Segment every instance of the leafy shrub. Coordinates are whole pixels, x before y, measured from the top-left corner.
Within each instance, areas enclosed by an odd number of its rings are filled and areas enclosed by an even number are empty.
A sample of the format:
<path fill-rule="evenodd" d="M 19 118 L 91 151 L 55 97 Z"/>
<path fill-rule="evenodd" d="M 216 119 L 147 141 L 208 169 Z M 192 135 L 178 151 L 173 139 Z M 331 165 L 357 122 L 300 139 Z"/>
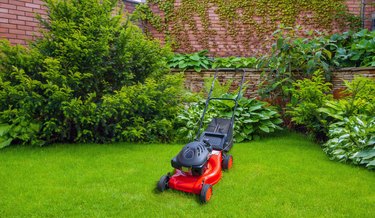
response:
<path fill-rule="evenodd" d="M 211 68 L 212 62 L 212 60 L 205 55 L 209 52 L 206 50 L 202 50 L 202 51 L 190 54 L 175 54 L 169 61 L 169 66 L 172 68 L 176 68 L 184 70 L 189 69 L 193 69 L 198 72 L 201 72 L 202 69 L 207 69 Z"/>
<path fill-rule="evenodd" d="M 290 97 L 288 90 L 296 80 L 311 77 L 316 70 L 321 70 L 326 73 L 324 77 L 329 77 L 330 67 L 330 60 L 332 57 L 332 53 L 326 48 L 331 44 L 330 40 L 323 37 L 317 37 L 310 39 L 297 37 L 298 28 L 296 29 L 282 27 L 273 34 L 277 41 L 272 46 L 271 56 L 264 56 L 259 63 L 259 67 L 269 69 L 269 72 L 264 72 L 261 76 L 262 82 L 258 90 L 260 95 L 265 98 L 269 98 L 274 101 L 279 98 L 280 98 L 285 102 L 289 101 Z"/>
<path fill-rule="evenodd" d="M 346 118 L 339 122 L 332 124 L 329 129 L 329 135 L 330 139 L 323 146 L 325 151 L 333 160 L 337 160 L 341 162 L 351 162 L 351 163 L 364 165 L 370 169 L 375 169 L 375 117 L 371 117 L 363 115 L 359 116 L 353 116 Z"/>
<path fill-rule="evenodd" d="M 254 68 L 257 62 L 257 59 L 254 57 L 247 57 L 249 58 L 243 57 L 224 57 L 222 58 L 215 58 L 213 63 L 212 66 L 213 69 L 220 68 Z"/>
<path fill-rule="evenodd" d="M 345 118 L 350 117 L 354 115 L 361 114 L 372 116 L 374 115 L 375 107 L 375 81 L 371 79 L 363 77 L 356 77 L 351 81 L 345 81 L 346 90 L 343 92 L 346 96 L 345 98 L 338 100 L 334 100 L 328 101 L 317 111 L 332 118 L 334 120 L 331 122 L 341 121 Z"/>
<path fill-rule="evenodd" d="M 311 79 L 307 79 L 299 80 L 293 83 L 293 87 L 288 90 L 291 92 L 291 102 L 287 105 L 287 109 L 286 114 L 291 117 L 291 119 L 294 123 L 305 126 L 309 132 L 314 134 L 317 137 L 324 137 L 326 133 L 326 127 L 327 123 L 326 116 L 317 110 L 324 105 L 326 101 L 333 99 L 332 95 L 328 93 L 331 91 L 331 84 L 325 81 L 321 71 L 316 71 Z"/>
<path fill-rule="evenodd" d="M 332 44 L 329 48 L 333 54 L 333 64 L 339 67 L 352 67 L 371 66 L 375 66 L 375 32 L 364 29 L 357 32 L 345 32 L 341 34 L 334 34 L 329 38 Z"/>
<path fill-rule="evenodd" d="M 43 37 L 27 48 L 17 46 L 13 47 L 3 40 L 0 44 L 0 57 L 4 60 L 0 64 L 0 142 L 3 147 L 11 143 L 28 143 L 40 145 L 55 142 L 95 142 L 120 141 L 170 141 L 173 136 L 173 120 L 177 113 L 181 99 L 182 82 L 181 75 L 170 76 L 166 74 L 169 70 L 166 61 L 171 54 L 169 47 L 161 48 L 159 42 L 146 39 L 139 28 L 123 19 L 123 14 L 115 14 L 115 8 L 118 4 L 117 0 L 106 1 L 86 0 L 79 1 L 73 0 L 64 1 L 47 0 L 49 21 L 39 18 L 45 29 Z"/>
<path fill-rule="evenodd" d="M 217 78 L 214 82 L 214 88 L 212 91 L 211 96 L 214 97 L 219 97 L 227 93 L 229 93 L 233 80 L 227 80 L 226 82 L 220 83 Z M 206 95 L 208 95 L 209 92 L 212 85 L 213 77 L 209 78 L 206 78 L 204 81 L 204 90 Z"/>
<path fill-rule="evenodd" d="M 234 136 L 236 142 L 245 141 L 255 139 L 259 139 L 261 135 L 273 132 L 276 130 L 281 129 L 278 125 L 282 123 L 280 116 L 275 108 L 267 105 L 267 103 L 254 99 L 249 99 L 242 97 L 239 101 L 237 109 L 235 113 Z M 206 101 L 201 101 L 191 105 L 186 109 L 181 111 L 180 115 L 177 118 L 177 122 L 180 126 L 177 132 L 181 139 L 187 141 L 193 140 L 198 130 L 199 122 Z M 230 118 L 234 106 L 234 102 L 228 101 L 211 101 L 204 120 L 204 130 L 214 117 L 226 118 Z M 221 97 L 230 98 L 235 98 L 235 95 L 231 94 L 226 94 Z"/>

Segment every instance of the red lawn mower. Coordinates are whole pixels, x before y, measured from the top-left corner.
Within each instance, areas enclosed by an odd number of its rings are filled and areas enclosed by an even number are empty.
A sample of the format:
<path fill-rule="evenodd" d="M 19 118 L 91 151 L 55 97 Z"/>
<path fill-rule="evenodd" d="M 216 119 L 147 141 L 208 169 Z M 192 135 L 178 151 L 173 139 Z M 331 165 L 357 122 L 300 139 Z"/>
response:
<path fill-rule="evenodd" d="M 241 93 L 245 75 L 245 70 L 243 70 L 239 91 L 235 99 L 229 98 L 217 98 L 211 97 L 215 81 L 220 70 L 216 70 L 200 121 L 198 132 L 195 140 L 185 145 L 179 153 L 171 160 L 171 164 L 174 169 L 174 173 L 165 175 L 161 177 L 157 185 L 158 190 L 162 192 L 169 188 L 189 193 L 193 193 L 199 195 L 202 203 L 208 202 L 212 195 L 212 186 L 219 182 L 222 176 L 222 170 L 229 170 L 233 164 L 233 157 L 227 153 L 233 145 L 233 128 L 235 113 Z M 213 118 L 206 130 L 201 134 L 205 114 L 211 100 L 226 100 L 236 102 L 232 114 L 231 119 L 221 118 Z"/>

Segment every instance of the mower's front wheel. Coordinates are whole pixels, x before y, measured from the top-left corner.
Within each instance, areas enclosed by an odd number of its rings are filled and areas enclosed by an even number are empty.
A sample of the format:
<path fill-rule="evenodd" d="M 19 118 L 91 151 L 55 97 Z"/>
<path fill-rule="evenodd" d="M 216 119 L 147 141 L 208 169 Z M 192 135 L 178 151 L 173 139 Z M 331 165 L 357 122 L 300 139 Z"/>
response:
<path fill-rule="evenodd" d="M 169 178 L 170 180 L 169 176 L 165 175 L 163 175 L 160 179 L 157 185 L 157 189 L 161 192 L 162 192 L 170 187 L 168 187 Z"/>
<path fill-rule="evenodd" d="M 210 199 L 212 195 L 212 186 L 208 184 L 204 184 L 201 191 L 200 196 L 200 201 L 203 203 L 207 203 Z"/>
<path fill-rule="evenodd" d="M 233 159 L 232 155 L 225 155 L 223 158 L 222 164 L 222 168 L 225 170 L 228 170 L 232 168 L 233 163 Z"/>

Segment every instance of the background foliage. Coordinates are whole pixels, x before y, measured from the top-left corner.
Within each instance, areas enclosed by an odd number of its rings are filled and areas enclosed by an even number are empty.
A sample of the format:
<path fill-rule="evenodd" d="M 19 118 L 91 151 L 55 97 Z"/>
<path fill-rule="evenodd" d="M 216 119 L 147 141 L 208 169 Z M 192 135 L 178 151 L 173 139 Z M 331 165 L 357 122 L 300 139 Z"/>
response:
<path fill-rule="evenodd" d="M 281 129 L 280 125 L 282 121 L 279 114 L 275 108 L 264 102 L 254 99 L 249 99 L 242 97 L 239 101 L 237 109 L 235 113 L 234 132 L 234 137 L 236 142 L 248 141 L 253 139 L 257 140 L 261 136 Z M 205 104 L 205 99 L 198 102 L 188 105 L 187 109 L 181 110 L 179 115 L 177 118 L 177 122 L 180 126 L 177 132 L 182 141 L 190 141 L 194 139 L 198 131 L 199 123 Z M 206 114 L 203 124 L 203 131 L 214 117 L 227 118 L 231 118 L 232 112 L 233 112 L 234 102 L 230 101 L 211 101 Z M 233 94 L 225 94 L 220 97 L 230 98 L 234 98 L 237 96 Z"/>
<path fill-rule="evenodd" d="M 341 67 L 350 67 L 371 66 L 375 66 L 375 31 L 371 31 L 364 29 L 355 33 L 351 31 L 340 34 L 334 34 L 330 37 L 330 41 L 335 45 L 331 45 L 329 49 L 334 52 L 334 56 L 333 61 L 336 66 Z"/>
<path fill-rule="evenodd" d="M 375 117 L 373 116 L 359 115 L 361 116 L 357 116 L 345 117 L 342 121 L 332 124 L 329 129 L 329 139 L 323 146 L 325 152 L 329 155 L 331 159 L 337 160 L 341 162 L 346 162 L 363 165 L 370 169 L 375 169 Z"/>
<path fill-rule="evenodd" d="M 310 79 L 299 80 L 293 84 L 292 95 L 292 101 L 289 105 L 287 113 L 291 118 L 294 123 L 304 126 L 307 132 L 316 136 L 319 141 L 326 141 L 323 145 L 324 151 L 329 155 L 331 159 L 363 165 L 370 169 L 374 169 L 375 145 L 375 105 L 374 97 L 375 89 L 375 80 L 362 77 L 357 77 L 351 82 L 345 81 L 346 88 L 341 99 L 333 99 L 330 93 L 330 84 L 324 82 L 322 75 L 316 74 Z"/>
<path fill-rule="evenodd" d="M 65 1 L 45 0 L 49 9 L 47 21 L 39 17 L 40 22 L 47 31 L 43 31 L 43 37 L 28 47 L 11 46 L 5 41 L 0 42 L 0 54 L 2 61 L 0 67 L 0 137 L 1 147 L 14 143 L 28 143 L 39 145 L 55 142 L 96 142 L 119 141 L 168 141 L 172 140 L 173 120 L 179 108 L 182 92 L 182 75 L 166 75 L 169 70 L 166 61 L 171 54 L 169 47 L 161 47 L 159 42 L 147 39 L 139 28 L 127 21 L 117 8 L 119 1 L 73 0 Z"/>

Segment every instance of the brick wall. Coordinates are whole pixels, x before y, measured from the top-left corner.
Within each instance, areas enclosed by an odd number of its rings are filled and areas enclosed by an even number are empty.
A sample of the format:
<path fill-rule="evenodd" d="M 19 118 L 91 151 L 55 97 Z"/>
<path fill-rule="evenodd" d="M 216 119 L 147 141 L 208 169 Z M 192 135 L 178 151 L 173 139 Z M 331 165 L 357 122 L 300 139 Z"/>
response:
<path fill-rule="evenodd" d="M 237 24 L 236 31 L 238 35 L 234 37 L 229 33 L 229 27 L 222 25 L 217 14 L 215 14 L 216 6 L 210 6 L 208 14 L 209 14 L 210 30 L 215 31 L 215 35 L 208 35 L 208 40 L 201 36 L 207 35 L 203 30 L 202 22 L 198 16 L 193 16 L 192 22 L 196 24 L 196 30 L 190 30 L 189 24 L 187 21 L 183 31 L 179 35 L 178 42 L 181 46 L 175 51 L 183 53 L 189 53 L 199 51 L 207 48 L 212 56 L 254 56 L 266 53 L 270 50 L 273 40 L 268 35 L 264 38 L 260 38 L 251 31 L 252 27 Z M 375 7 L 370 3 L 375 3 L 375 0 L 365 0 L 366 4 L 365 17 L 365 27 L 371 29 L 371 16 L 375 11 Z M 315 26 L 308 23 L 310 22 L 307 17 L 309 17 L 309 13 L 301 13 L 297 19 L 297 24 L 302 26 L 308 30 L 316 30 Z M 359 16 L 361 9 L 361 0 L 345 0 L 346 3 L 350 12 Z M 159 39 L 163 42 L 165 37 L 163 33 L 151 28 L 150 31 L 153 36 Z M 332 33 L 345 31 L 347 28 L 341 29 L 333 26 L 329 29 L 317 29 L 320 31 Z M 175 4 L 175 8 L 179 7 L 182 0 L 177 0 Z M 160 10 L 153 6 L 152 10 L 156 13 L 160 13 Z M 258 23 L 261 19 L 254 18 Z M 271 33 L 265 33 L 267 34 L 271 35 Z"/>
<path fill-rule="evenodd" d="M 366 68 L 344 68 L 333 72 L 333 77 L 332 82 L 333 86 L 333 90 L 339 90 L 343 88 L 344 84 L 343 80 L 351 81 L 356 75 L 361 75 L 375 80 L 375 67 L 370 67 Z M 190 70 L 184 72 L 185 80 L 185 87 L 189 90 L 195 92 L 200 92 L 204 84 L 205 79 L 214 77 L 215 70 L 206 70 L 199 73 L 194 71 L 188 71 Z M 260 81 L 260 76 L 262 71 L 251 69 L 246 69 L 245 80 L 248 87 L 245 94 L 246 97 L 258 97 L 257 92 L 257 87 Z M 242 71 L 237 72 L 233 69 L 229 69 L 223 72 L 219 72 L 218 76 L 218 80 L 222 83 L 232 79 L 233 83 L 231 89 L 234 90 L 238 87 L 239 82 L 241 81 Z"/>
<path fill-rule="evenodd" d="M 43 16 L 47 15 L 46 8 L 43 1 L 39 0 L 0 0 L 0 39 L 8 39 L 13 44 L 21 44 L 26 45 L 29 40 L 33 40 L 40 35 L 38 31 L 39 27 L 39 24 L 35 17 L 36 13 Z M 134 9 L 136 4 L 135 2 L 125 1 L 125 10 L 132 12 Z"/>
<path fill-rule="evenodd" d="M 42 15 L 46 15 L 46 11 L 41 0 L 0 0 L 0 38 L 7 38 L 11 43 L 16 44 L 26 44 L 27 41 L 35 39 L 38 35 L 38 30 L 39 26 L 38 22 L 35 18 L 35 13 L 38 13 Z"/>
<path fill-rule="evenodd" d="M 365 17 L 365 19 L 364 24 L 365 28 L 371 28 L 372 21 L 371 20 L 372 14 L 375 13 L 375 6 L 372 4 L 375 4 L 375 0 L 366 0 L 364 1 L 366 5 L 364 13 Z M 346 3 L 350 12 L 357 15 L 360 15 L 361 9 L 361 0 L 346 0 Z"/>
<path fill-rule="evenodd" d="M 7 38 L 14 44 L 26 44 L 28 40 L 34 40 L 38 35 L 38 23 L 35 17 L 35 13 L 45 15 L 46 11 L 41 0 L 0 0 L 0 39 Z M 251 56 L 259 52 L 265 52 L 259 49 L 260 40 L 256 38 L 252 38 L 248 43 L 240 43 L 226 34 L 226 28 L 221 26 L 218 16 L 214 12 L 214 8 L 210 8 L 210 19 L 212 22 L 211 29 L 218 31 L 217 35 L 209 40 L 209 46 L 212 53 L 217 56 L 228 56 L 232 55 L 239 56 Z M 191 45 L 190 48 L 177 50 L 181 52 L 189 52 L 202 50 L 207 48 L 203 46 L 201 42 L 202 38 L 198 36 L 194 36 L 190 31 L 185 34 Z M 365 23 L 367 28 L 370 28 L 371 24 L 371 16 L 375 11 L 375 7 L 369 3 L 374 3 L 374 0 L 366 0 L 367 5 L 365 13 L 366 17 Z M 361 0 L 346 0 L 349 10 L 353 13 L 358 15 L 360 12 L 360 4 Z M 135 2 L 124 0 L 125 4 L 125 10 L 132 12 L 136 4 Z M 155 30 L 151 30 L 153 36 L 163 41 L 165 36 Z M 240 37 L 249 37 L 244 33 L 239 33 Z M 176 7 L 178 7 L 181 0 L 176 0 Z M 160 13 L 160 10 L 156 9 L 154 10 Z M 202 30 L 202 27 L 197 27 Z"/>

